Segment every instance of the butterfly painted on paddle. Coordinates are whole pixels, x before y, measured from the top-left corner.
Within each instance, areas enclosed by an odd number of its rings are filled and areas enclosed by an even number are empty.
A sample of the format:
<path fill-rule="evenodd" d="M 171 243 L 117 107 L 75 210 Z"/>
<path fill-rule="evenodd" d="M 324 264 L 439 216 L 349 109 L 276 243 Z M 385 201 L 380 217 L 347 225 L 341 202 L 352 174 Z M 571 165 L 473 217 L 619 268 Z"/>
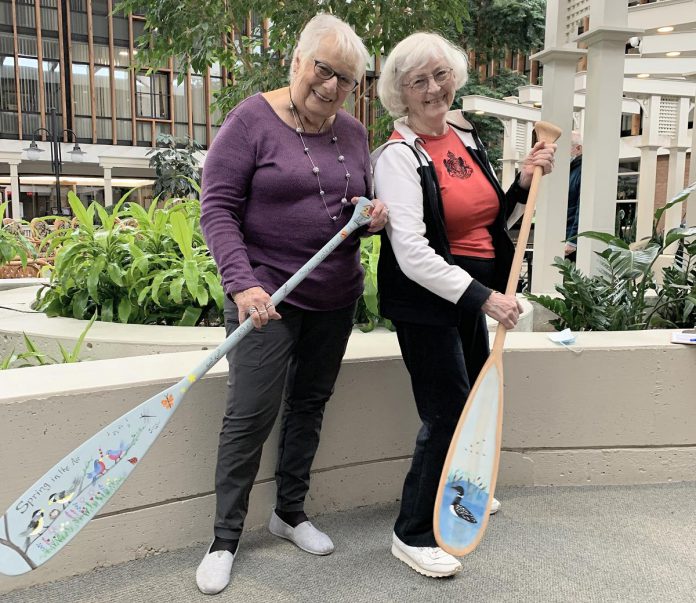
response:
<path fill-rule="evenodd" d="M 449 175 L 455 177 L 463 179 L 468 179 L 473 173 L 473 168 L 469 166 L 464 158 L 455 156 L 453 152 L 448 150 L 447 158 L 442 161 Z"/>

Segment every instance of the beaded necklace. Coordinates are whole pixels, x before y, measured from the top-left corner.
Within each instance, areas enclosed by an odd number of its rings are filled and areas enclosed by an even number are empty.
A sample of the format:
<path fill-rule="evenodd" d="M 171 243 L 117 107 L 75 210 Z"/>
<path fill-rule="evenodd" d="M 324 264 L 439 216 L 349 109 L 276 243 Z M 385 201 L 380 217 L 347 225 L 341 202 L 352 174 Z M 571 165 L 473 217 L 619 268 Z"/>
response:
<path fill-rule="evenodd" d="M 336 221 L 342 214 L 344 209 L 348 204 L 347 194 L 351 176 L 345 164 L 345 158 L 338 145 L 338 139 L 333 129 L 333 123 L 330 126 L 332 136 L 330 144 L 335 144 L 338 155 L 337 160 L 344 167 L 346 184 L 342 198 L 340 211 L 335 215 L 331 215 L 325 198 L 326 194 L 322 185 L 320 177 L 320 169 L 316 164 L 311 155 L 310 150 L 303 136 L 303 132 L 307 132 L 301 118 L 298 113 L 290 94 L 290 103 L 289 108 L 293 116 L 296 126 L 295 130 L 298 135 L 303 146 L 303 150 L 312 165 L 312 172 L 315 176 L 317 180 L 319 190 L 319 194 L 327 214 L 332 221 Z M 318 131 L 322 129 L 327 120 L 324 120 Z"/>

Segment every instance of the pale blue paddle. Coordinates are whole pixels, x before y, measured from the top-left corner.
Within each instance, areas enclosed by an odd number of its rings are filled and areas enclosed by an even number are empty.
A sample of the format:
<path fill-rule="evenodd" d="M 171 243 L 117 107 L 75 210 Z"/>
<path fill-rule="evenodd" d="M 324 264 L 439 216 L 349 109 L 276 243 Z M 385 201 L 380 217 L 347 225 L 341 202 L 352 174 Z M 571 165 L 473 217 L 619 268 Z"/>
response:
<path fill-rule="evenodd" d="M 254 327 L 249 317 L 219 346 L 209 354 L 201 364 L 179 382 L 142 403 L 108 425 L 67 455 L 23 493 L 10 507 L 0 519 L 0 573 L 7 575 L 19 575 L 35 569 L 61 550 L 99 511 L 130 475 L 158 437 L 191 386 L 202 377 Z M 353 215 L 349 223 L 272 295 L 271 299 L 276 306 L 350 234 L 370 221 L 371 202 L 362 197 L 355 207 Z"/>

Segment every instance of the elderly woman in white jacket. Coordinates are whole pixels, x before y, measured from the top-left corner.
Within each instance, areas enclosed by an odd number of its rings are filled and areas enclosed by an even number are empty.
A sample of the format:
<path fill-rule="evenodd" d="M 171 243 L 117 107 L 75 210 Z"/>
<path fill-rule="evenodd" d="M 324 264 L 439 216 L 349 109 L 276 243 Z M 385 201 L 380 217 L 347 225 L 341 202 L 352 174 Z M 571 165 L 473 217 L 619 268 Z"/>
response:
<path fill-rule="evenodd" d="M 437 547 L 433 531 L 433 510 L 440 474 L 454 429 L 470 390 L 489 353 L 486 314 L 510 329 L 516 325 L 521 307 L 515 297 L 502 295 L 515 251 L 507 231 L 507 221 L 526 200 L 534 166 L 542 166 L 546 174 L 552 170 L 556 145 L 537 144 L 526 158 L 512 186 L 504 192 L 496 179 L 476 130 L 459 111 L 449 111 L 456 92 L 467 80 L 467 61 L 464 52 L 435 33 L 416 33 L 399 43 L 385 62 L 377 91 L 383 104 L 396 119 L 391 139 L 373 153 L 375 192 L 390 210 L 390 220 L 384 233 L 378 271 L 381 313 L 394 322 L 422 425 L 417 437 L 412 465 L 405 481 L 400 511 L 393 533 L 392 553 L 421 574 L 433 577 L 449 576 L 462 569 L 459 561 Z M 492 513 L 500 507 L 494 500 Z"/>

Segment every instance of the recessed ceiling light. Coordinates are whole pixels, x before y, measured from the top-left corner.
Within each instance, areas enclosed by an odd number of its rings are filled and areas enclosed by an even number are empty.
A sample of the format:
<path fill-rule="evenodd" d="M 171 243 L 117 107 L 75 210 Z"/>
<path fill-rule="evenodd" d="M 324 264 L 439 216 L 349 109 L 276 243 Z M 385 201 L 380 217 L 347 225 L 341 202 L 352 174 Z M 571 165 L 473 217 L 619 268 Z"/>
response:
<path fill-rule="evenodd" d="M 679 51 L 669 51 L 671 52 L 667 52 L 666 55 L 668 57 L 675 57 L 680 56 L 681 52 Z"/>
<path fill-rule="evenodd" d="M 483 115 L 486 113 L 482 110 L 478 110 L 474 112 L 476 113 L 474 114 L 479 115 Z"/>
<path fill-rule="evenodd" d="M 541 108 L 542 107 L 542 103 L 537 101 L 533 103 L 533 106 L 537 108 Z"/>
<path fill-rule="evenodd" d="M 642 74 L 637 74 L 637 76 L 635 77 L 643 79 L 651 77 L 650 76 L 650 74 L 646 73 L 640 73 Z"/>
<path fill-rule="evenodd" d="M 657 32 L 660 33 L 668 33 L 673 31 L 675 27 L 671 26 L 665 26 L 657 29 Z"/>

